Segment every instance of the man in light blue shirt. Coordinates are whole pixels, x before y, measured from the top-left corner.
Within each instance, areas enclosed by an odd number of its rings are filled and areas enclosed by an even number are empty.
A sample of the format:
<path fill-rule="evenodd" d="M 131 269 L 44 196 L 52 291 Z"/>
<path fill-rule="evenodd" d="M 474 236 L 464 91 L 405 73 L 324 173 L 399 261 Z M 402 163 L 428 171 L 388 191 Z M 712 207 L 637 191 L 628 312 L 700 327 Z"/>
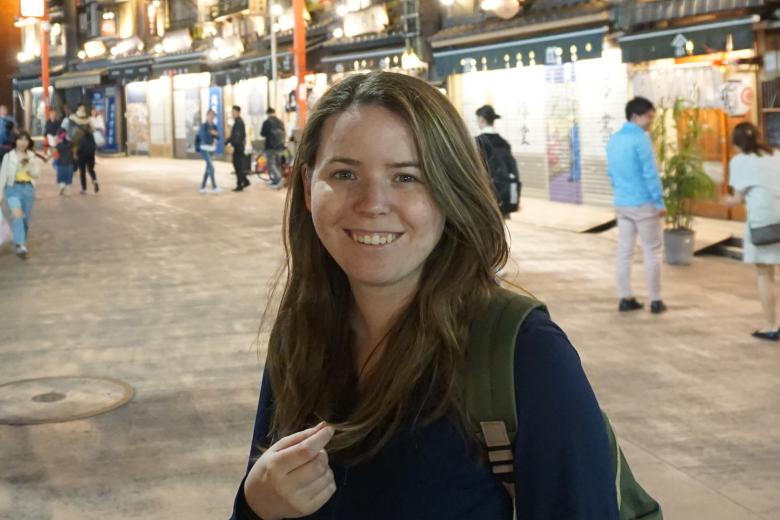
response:
<path fill-rule="evenodd" d="M 652 143 L 647 133 L 655 117 L 655 108 L 649 100 L 637 96 L 627 103 L 625 111 L 627 122 L 621 129 L 612 135 L 607 145 L 608 170 L 613 190 L 619 234 L 617 257 L 617 287 L 620 300 L 618 310 L 624 312 L 641 309 L 643 305 L 636 300 L 631 289 L 631 267 L 638 234 L 643 254 L 647 288 L 651 304 L 651 313 L 658 314 L 667 310 L 661 298 L 661 259 L 663 231 L 663 220 L 666 214 L 662 187 Z"/>

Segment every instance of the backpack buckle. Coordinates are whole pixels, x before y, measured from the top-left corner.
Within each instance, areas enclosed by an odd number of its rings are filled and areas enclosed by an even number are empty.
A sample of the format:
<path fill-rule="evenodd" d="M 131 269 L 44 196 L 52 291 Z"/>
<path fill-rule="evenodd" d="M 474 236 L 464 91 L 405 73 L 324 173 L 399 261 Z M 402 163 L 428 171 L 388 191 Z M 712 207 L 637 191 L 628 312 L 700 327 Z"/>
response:
<path fill-rule="evenodd" d="M 502 421 L 482 421 L 480 425 L 485 443 L 488 453 L 488 458 L 493 474 L 502 480 L 511 479 L 513 475 L 513 454 L 511 445 L 505 423 Z"/>

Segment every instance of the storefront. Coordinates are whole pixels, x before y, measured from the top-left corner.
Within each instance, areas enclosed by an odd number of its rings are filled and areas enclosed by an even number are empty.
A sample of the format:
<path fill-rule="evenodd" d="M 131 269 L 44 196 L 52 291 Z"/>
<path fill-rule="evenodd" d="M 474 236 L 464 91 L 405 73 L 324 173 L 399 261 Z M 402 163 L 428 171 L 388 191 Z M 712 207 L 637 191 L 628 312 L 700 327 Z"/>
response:
<path fill-rule="evenodd" d="M 146 81 L 132 81 L 125 86 L 127 142 L 127 150 L 129 155 L 149 155 L 155 157 L 173 157 L 173 108 L 172 81 L 169 76 L 164 76 Z"/>
<path fill-rule="evenodd" d="M 699 110 L 699 122 L 704 129 L 700 144 L 706 171 L 722 191 L 728 183 L 728 165 L 731 155 L 730 136 L 734 127 L 744 121 L 759 122 L 756 90 L 758 69 L 755 64 L 754 35 L 753 25 L 758 21 L 757 15 L 661 30 L 627 34 L 618 38 L 628 70 L 628 87 L 630 96 L 643 96 L 653 101 L 661 110 L 672 107 L 677 100 L 683 100 L 689 108 Z M 703 216 L 729 218 L 728 208 L 715 201 L 699 201 L 695 212 Z M 674 136 L 674 120 L 667 118 L 668 131 Z"/>
<path fill-rule="evenodd" d="M 40 70 L 23 67 L 19 74 L 14 76 L 13 81 L 14 104 L 13 109 L 15 119 L 26 129 L 27 129 L 36 141 L 42 141 L 43 131 L 46 119 L 44 111 L 43 87 L 40 77 Z M 57 109 L 61 108 L 62 102 L 53 85 L 54 79 L 64 70 L 64 65 L 58 64 L 51 67 L 51 80 L 49 88 L 49 99 L 51 107 Z"/>
<path fill-rule="evenodd" d="M 435 75 L 446 80 L 447 92 L 474 135 L 479 133 L 475 113 L 482 104 L 491 104 L 502 117 L 495 122 L 496 130 L 510 142 L 522 178 L 524 195 L 575 204 L 609 205 L 612 201 L 611 188 L 607 174 L 605 145 L 611 133 L 621 127 L 628 88 L 626 68 L 621 62 L 620 51 L 605 41 L 607 26 L 599 26 L 571 32 L 542 35 L 475 46 L 434 50 Z"/>

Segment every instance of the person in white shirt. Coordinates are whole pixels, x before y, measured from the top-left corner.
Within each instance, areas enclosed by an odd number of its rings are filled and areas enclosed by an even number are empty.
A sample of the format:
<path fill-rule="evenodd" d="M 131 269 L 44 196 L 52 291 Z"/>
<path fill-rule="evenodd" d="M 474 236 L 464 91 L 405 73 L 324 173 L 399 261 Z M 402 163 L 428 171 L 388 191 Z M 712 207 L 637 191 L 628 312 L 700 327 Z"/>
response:
<path fill-rule="evenodd" d="M 765 326 L 751 333 L 756 338 L 772 341 L 780 340 L 776 310 L 774 287 L 775 265 L 780 264 L 780 229 L 778 231 L 777 242 L 762 243 L 756 230 L 768 226 L 776 225 L 780 228 L 780 155 L 761 139 L 758 129 L 752 123 L 741 123 L 734 128 L 733 143 L 739 153 L 731 159 L 729 168 L 730 174 L 729 184 L 734 189 L 734 196 L 727 198 L 727 203 L 733 205 L 745 201 L 747 216 L 743 244 L 743 262 L 756 265 L 758 290 L 764 314 Z"/>
<path fill-rule="evenodd" d="M 105 144 L 105 130 L 106 132 L 105 122 L 102 113 L 97 109 L 93 107 L 89 119 L 89 123 L 93 130 L 93 134 L 97 148 L 102 148 Z"/>

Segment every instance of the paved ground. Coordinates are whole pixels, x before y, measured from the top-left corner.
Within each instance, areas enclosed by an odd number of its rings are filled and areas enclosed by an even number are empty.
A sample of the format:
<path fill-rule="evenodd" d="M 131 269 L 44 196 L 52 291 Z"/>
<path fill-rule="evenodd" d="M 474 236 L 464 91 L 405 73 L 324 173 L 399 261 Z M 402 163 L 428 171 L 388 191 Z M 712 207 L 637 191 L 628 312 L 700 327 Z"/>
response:
<path fill-rule="evenodd" d="M 281 262 L 280 217 L 284 194 L 256 185 L 243 194 L 199 195 L 197 188 L 202 168 L 198 161 L 102 159 L 97 167 L 103 189 L 99 195 L 58 197 L 50 174 L 39 190 L 29 260 L 22 264 L 7 247 L 0 250 L 0 383 L 43 376 L 83 375 L 115 377 L 134 385 L 137 396 L 126 406 L 108 414 L 74 422 L 23 427 L 0 426 L 0 518 L 19 520 L 77 519 L 226 518 L 246 461 L 263 355 L 257 331 L 268 285 Z M 759 323 L 752 271 L 730 260 L 699 258 L 688 268 L 664 268 L 665 293 L 671 312 L 662 316 L 616 314 L 612 286 L 613 242 L 601 236 L 576 234 L 524 224 L 518 214 L 509 224 L 513 238 L 514 278 L 546 302 L 577 347 L 603 407 L 610 413 L 637 475 L 662 502 L 668 519 L 780 519 L 780 346 L 756 342 L 748 334 Z M 218 164 L 218 180 L 226 189 L 232 181 L 227 164 Z"/>

